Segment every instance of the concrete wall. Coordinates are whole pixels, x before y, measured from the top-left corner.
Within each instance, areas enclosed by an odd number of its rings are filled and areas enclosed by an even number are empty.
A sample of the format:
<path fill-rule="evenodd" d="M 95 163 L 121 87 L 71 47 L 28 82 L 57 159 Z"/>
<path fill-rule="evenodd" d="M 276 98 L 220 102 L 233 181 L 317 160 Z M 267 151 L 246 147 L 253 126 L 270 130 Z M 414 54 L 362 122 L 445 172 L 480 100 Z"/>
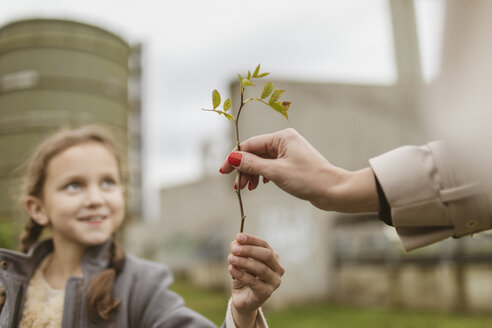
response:
<path fill-rule="evenodd" d="M 408 264 L 395 267 L 380 265 L 344 265 L 337 272 L 337 286 L 334 299 L 344 303 L 363 305 L 375 305 L 398 306 L 417 309 L 450 311 L 461 310 L 466 310 L 474 312 L 492 312 L 492 264 L 471 264 L 461 267 L 453 263 L 437 263 L 430 266 L 426 265 Z"/>

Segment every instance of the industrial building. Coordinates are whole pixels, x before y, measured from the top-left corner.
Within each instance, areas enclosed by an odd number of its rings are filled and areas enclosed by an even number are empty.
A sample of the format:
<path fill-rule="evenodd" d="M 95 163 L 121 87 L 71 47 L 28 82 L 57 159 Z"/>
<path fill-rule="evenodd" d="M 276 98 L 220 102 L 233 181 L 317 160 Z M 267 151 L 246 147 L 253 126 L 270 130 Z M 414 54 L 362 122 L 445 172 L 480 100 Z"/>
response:
<path fill-rule="evenodd" d="M 14 211 L 23 164 L 39 142 L 52 133 L 64 127 L 74 127 L 94 123 L 106 126 L 114 135 L 124 159 L 134 178 L 131 190 L 140 194 L 141 175 L 140 170 L 141 147 L 140 126 L 141 105 L 140 96 L 140 46 L 133 48 L 118 35 L 97 27 L 78 22 L 55 19 L 29 19 L 10 23 L 0 28 L 0 219 L 4 221 L 23 222 L 25 218 L 21 213 Z M 141 212 L 141 200 L 132 198 L 130 212 L 138 216 Z M 133 156 L 127 161 L 129 152 Z"/>

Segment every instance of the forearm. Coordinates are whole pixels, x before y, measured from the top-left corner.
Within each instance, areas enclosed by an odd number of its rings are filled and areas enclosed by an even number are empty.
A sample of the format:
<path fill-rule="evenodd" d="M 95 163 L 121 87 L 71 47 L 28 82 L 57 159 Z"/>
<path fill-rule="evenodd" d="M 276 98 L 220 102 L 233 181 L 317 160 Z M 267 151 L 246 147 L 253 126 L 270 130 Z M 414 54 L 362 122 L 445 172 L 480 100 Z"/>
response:
<path fill-rule="evenodd" d="M 373 170 L 369 167 L 357 171 L 351 172 L 332 166 L 327 168 L 327 172 L 325 176 L 330 178 L 328 182 L 322 177 L 320 183 L 325 187 L 320 191 L 319 195 L 311 200 L 312 205 L 324 210 L 335 211 L 343 213 L 370 213 L 379 211 L 379 202 L 375 178 Z"/>

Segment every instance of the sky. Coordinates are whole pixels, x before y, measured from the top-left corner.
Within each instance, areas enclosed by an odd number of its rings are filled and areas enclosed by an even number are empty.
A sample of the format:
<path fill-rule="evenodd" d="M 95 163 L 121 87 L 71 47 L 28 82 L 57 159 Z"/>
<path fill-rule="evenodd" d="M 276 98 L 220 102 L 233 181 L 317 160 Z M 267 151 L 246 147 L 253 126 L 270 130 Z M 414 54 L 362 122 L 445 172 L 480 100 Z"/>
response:
<path fill-rule="evenodd" d="M 174 1 L 152 0 L 131 1 L 125 0 L 0 0 L 0 26 L 15 20 L 40 17 L 72 19 L 107 29 L 121 36 L 131 44 L 141 43 L 143 47 L 143 116 L 145 213 L 148 218 L 158 218 L 158 189 L 197 179 L 203 174 L 201 148 L 204 143 L 209 142 L 217 146 L 219 155 L 226 152 L 231 143 L 224 142 L 229 128 L 227 121 L 199 110 L 210 105 L 211 90 L 218 88 L 225 97 L 229 96 L 229 86 L 238 73 L 244 73 L 255 68 L 258 63 L 276 79 L 324 82 L 391 84 L 396 78 L 388 0 L 268 0 L 237 1 L 233 0 L 186 0 Z M 437 73 L 441 34 L 443 5 L 442 0 L 416 0 L 416 9 L 424 75 L 429 82 Z M 217 170 L 221 161 L 217 157 Z"/>

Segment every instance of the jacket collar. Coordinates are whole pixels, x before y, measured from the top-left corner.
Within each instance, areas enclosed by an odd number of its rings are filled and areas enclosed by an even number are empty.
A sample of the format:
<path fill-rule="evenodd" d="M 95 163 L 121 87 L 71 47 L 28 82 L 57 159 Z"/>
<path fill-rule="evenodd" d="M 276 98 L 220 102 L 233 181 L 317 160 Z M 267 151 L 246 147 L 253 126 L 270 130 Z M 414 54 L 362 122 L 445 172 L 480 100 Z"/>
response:
<path fill-rule="evenodd" d="M 109 251 L 113 240 L 113 236 L 104 243 L 100 245 L 94 246 L 87 248 L 82 258 L 82 269 L 84 278 L 90 278 L 94 275 L 106 269 L 109 263 L 110 257 Z"/>
<path fill-rule="evenodd" d="M 0 252 L 0 258 L 2 270 L 5 274 L 13 276 L 22 281 L 29 281 L 37 268 L 46 256 L 53 251 L 53 243 L 51 239 L 36 243 L 27 253 L 23 253 L 15 251 L 3 249 Z"/>
<path fill-rule="evenodd" d="M 47 255 L 53 252 L 54 246 L 52 239 L 47 239 L 34 244 L 26 254 L 19 252 L 4 249 L 0 250 L 0 264 L 1 270 L 12 276 L 24 281 L 29 281 L 40 264 Z M 112 237 L 103 244 L 87 248 L 82 258 L 82 268 L 84 279 L 90 278 L 105 269 L 109 262 L 109 252 L 112 241 Z"/>

